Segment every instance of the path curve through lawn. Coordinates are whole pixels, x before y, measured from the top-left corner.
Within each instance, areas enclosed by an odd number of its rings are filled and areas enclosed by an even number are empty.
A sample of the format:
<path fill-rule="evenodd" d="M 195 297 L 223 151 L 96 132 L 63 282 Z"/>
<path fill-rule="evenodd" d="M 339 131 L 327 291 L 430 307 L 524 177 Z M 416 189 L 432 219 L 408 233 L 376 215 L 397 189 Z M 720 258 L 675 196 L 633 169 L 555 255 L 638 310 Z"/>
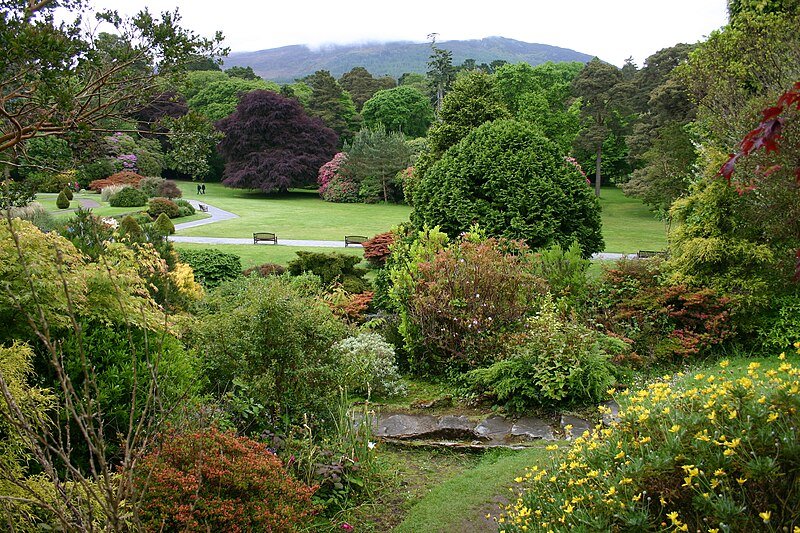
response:
<path fill-rule="evenodd" d="M 229 212 L 213 206 L 205 202 L 189 199 L 189 203 L 199 210 L 199 203 L 207 206 L 210 217 L 202 219 L 174 225 L 177 231 L 239 217 L 235 213 Z M 174 235 L 169 237 L 172 242 L 206 244 L 232 244 L 241 245 L 254 243 L 251 238 L 227 238 L 192 236 L 178 236 Z M 345 247 L 344 241 L 316 240 L 297 240 L 279 239 L 278 245 L 289 246 L 341 248 Z M 592 255 L 592 259 L 607 260 L 616 260 L 626 257 L 636 257 L 624 254 L 616 253 L 601 252 Z M 362 245 L 352 244 L 348 246 L 360 247 Z M 270 246 L 268 243 L 263 246 Z"/>
<path fill-rule="evenodd" d="M 94 200 L 90 199 L 86 199 L 80 198 L 79 201 L 80 206 L 87 209 L 90 208 L 97 208 L 101 207 L 101 204 Z"/>

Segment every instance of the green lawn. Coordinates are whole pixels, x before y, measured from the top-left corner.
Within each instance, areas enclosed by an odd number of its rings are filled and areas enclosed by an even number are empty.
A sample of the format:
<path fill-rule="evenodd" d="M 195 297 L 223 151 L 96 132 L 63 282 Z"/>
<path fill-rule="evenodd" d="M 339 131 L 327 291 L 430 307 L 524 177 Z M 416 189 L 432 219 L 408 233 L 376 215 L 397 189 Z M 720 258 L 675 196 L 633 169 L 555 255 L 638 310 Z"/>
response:
<path fill-rule="evenodd" d="M 516 451 L 506 450 L 486 453 L 481 459 L 478 465 L 454 477 L 435 487 L 409 511 L 400 525 L 392 530 L 397 533 L 408 532 L 454 533 L 464 531 L 477 532 L 497 532 L 497 525 L 493 520 L 485 518 L 486 513 L 496 517 L 500 511 L 499 505 L 505 501 L 513 499 L 514 495 L 509 489 L 515 485 L 515 478 L 524 475 L 526 468 L 541 462 L 550 452 L 546 451 L 543 446 Z"/>
<path fill-rule="evenodd" d="M 242 238 L 251 237 L 253 232 L 264 231 L 276 233 L 279 239 L 320 240 L 342 240 L 345 235 L 363 235 L 369 237 L 389 230 L 393 226 L 408 220 L 411 209 L 406 205 L 383 204 L 341 204 L 322 201 L 315 191 L 291 191 L 285 194 L 267 195 L 257 191 L 226 188 L 217 183 L 206 183 L 206 195 L 197 195 L 195 182 L 178 182 L 185 198 L 208 202 L 214 206 L 238 214 L 239 218 L 180 231 L 177 235 Z"/>
<path fill-rule="evenodd" d="M 248 237 L 255 231 L 271 231 L 286 239 L 341 240 L 345 234 L 359 234 L 369 236 L 388 230 L 394 225 L 407 220 L 411 210 L 409 206 L 386 204 L 339 204 L 322 201 L 314 191 L 295 191 L 278 195 L 265 195 L 259 192 L 226 188 L 216 183 L 207 184 L 207 195 L 196 195 L 196 184 L 191 182 L 179 182 L 185 197 L 206 201 L 215 206 L 238 214 L 241 218 L 180 231 L 179 235 L 219 237 Z M 618 188 L 605 188 L 601 196 L 603 231 L 607 252 L 633 253 L 641 249 L 660 250 L 667 246 L 665 226 L 639 200 L 626 197 Z"/>
<path fill-rule="evenodd" d="M 328 253 L 337 252 L 352 255 L 363 256 L 363 250 L 359 247 L 343 248 L 298 247 L 279 245 L 264 244 L 260 245 L 210 244 L 177 243 L 172 243 L 176 249 L 203 249 L 212 248 L 222 252 L 240 255 L 242 267 L 247 268 L 266 263 L 274 263 L 286 266 L 289 261 L 296 258 L 296 251 L 307 251 Z"/>
<path fill-rule="evenodd" d="M 617 188 L 604 188 L 601 192 L 600 202 L 602 207 L 603 236 L 605 241 L 605 251 L 617 253 L 634 253 L 640 250 L 663 250 L 667 245 L 667 238 L 665 224 L 656 218 L 640 200 L 624 196 L 621 190 Z"/>

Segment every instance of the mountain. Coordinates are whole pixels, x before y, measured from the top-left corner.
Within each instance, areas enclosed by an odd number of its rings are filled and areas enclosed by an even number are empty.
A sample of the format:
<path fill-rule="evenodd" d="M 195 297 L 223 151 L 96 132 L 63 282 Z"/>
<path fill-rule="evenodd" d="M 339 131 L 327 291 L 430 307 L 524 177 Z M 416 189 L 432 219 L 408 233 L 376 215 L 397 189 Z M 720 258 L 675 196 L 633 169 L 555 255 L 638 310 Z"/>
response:
<path fill-rule="evenodd" d="M 336 78 L 358 66 L 363 66 L 376 77 L 388 75 L 396 79 L 404 73 L 425 73 L 431 50 L 430 43 L 396 42 L 348 45 L 332 45 L 313 50 L 304 45 L 295 45 L 252 52 L 233 52 L 225 59 L 223 69 L 234 66 L 251 67 L 262 78 L 280 83 L 289 83 L 320 70 L 328 70 Z M 438 42 L 437 47 L 452 51 L 454 65 L 459 65 L 469 58 L 474 59 L 478 64 L 491 62 L 498 59 L 513 63 L 524 62 L 535 65 L 549 61 L 557 62 L 568 61 L 588 62 L 593 56 L 568 49 L 543 44 L 529 43 L 501 37 L 489 37 L 484 39 Z"/>

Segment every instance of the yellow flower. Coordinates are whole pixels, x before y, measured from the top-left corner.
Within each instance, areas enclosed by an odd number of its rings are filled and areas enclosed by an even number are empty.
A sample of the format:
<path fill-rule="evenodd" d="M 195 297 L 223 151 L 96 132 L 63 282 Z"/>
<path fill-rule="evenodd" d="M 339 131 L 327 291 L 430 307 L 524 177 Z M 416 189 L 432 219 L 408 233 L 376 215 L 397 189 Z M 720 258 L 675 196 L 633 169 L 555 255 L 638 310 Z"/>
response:
<path fill-rule="evenodd" d="M 771 515 L 771 512 L 769 511 L 765 511 L 767 512 L 763 512 L 759 513 L 759 515 L 765 523 L 769 523 Z"/>
<path fill-rule="evenodd" d="M 726 475 L 726 472 L 722 469 L 718 469 L 714 472 L 714 476 L 719 477 Z"/>
<path fill-rule="evenodd" d="M 770 423 L 776 420 L 777 419 L 779 415 L 776 413 L 770 413 L 767 418 L 767 422 L 771 422 Z"/>
<path fill-rule="evenodd" d="M 743 485 L 748 480 L 745 478 L 737 478 L 737 482 L 739 485 Z"/>
<path fill-rule="evenodd" d="M 672 433 L 676 433 L 680 430 L 681 426 L 677 424 L 674 424 L 670 429 L 669 431 Z"/>
<path fill-rule="evenodd" d="M 546 450 L 551 451 L 557 450 L 558 449 L 558 445 L 554 445 L 556 444 L 552 445 L 548 445 L 546 448 Z"/>
<path fill-rule="evenodd" d="M 729 360 L 725 359 L 719 363 L 719 366 L 722 368 L 726 368 L 728 367 L 730 363 Z"/>

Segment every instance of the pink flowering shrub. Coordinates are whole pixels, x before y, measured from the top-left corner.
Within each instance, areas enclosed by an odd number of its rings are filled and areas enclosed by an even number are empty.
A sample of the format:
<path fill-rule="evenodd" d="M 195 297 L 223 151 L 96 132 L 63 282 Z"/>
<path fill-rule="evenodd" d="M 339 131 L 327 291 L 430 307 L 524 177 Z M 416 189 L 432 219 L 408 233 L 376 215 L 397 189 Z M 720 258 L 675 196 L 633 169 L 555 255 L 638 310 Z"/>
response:
<path fill-rule="evenodd" d="M 358 195 L 359 185 L 342 173 L 342 167 L 347 158 L 347 154 L 343 152 L 338 152 L 332 160 L 326 163 L 320 168 L 318 178 L 320 196 L 326 201 L 344 203 L 358 202 Z"/>

